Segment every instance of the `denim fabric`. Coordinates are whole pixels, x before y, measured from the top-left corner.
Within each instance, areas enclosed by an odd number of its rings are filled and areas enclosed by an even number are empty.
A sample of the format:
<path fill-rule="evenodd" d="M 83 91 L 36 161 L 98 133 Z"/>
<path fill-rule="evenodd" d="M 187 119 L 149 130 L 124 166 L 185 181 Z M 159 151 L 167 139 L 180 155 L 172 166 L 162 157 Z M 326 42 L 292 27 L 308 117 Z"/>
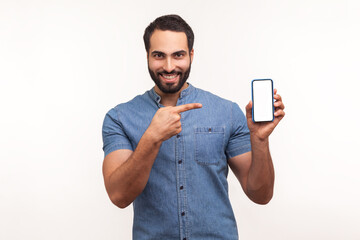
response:
<path fill-rule="evenodd" d="M 197 239 L 201 240 L 220 239 L 238 239 L 236 223 L 228 195 L 228 184 L 227 180 L 228 170 L 227 159 L 251 150 L 249 131 L 247 127 L 245 116 L 236 103 L 221 98 L 203 90 L 196 88 L 190 84 L 187 88 L 181 92 L 177 105 L 192 103 L 202 103 L 202 108 L 181 113 L 182 133 L 163 142 L 151 171 L 148 182 L 144 190 L 133 202 L 134 217 L 133 224 L 133 239 L 137 240 L 146 239 L 178 239 Z M 137 96 L 129 102 L 121 104 L 112 109 L 106 114 L 103 125 L 103 148 L 105 155 L 117 149 L 126 149 L 135 150 L 140 139 L 150 123 L 157 110 L 161 107 L 159 95 L 152 89 L 141 95 Z"/>

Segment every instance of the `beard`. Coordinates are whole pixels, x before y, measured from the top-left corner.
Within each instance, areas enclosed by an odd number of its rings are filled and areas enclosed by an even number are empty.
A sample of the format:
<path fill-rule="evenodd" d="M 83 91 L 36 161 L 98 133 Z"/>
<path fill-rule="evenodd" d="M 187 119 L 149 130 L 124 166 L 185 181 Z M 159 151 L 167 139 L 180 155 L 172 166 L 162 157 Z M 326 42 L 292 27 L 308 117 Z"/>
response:
<path fill-rule="evenodd" d="M 148 70 L 151 77 L 154 82 L 159 89 L 164 93 L 170 94 L 178 92 L 183 86 L 187 80 L 189 76 L 191 68 L 191 63 L 190 63 L 188 68 L 185 72 L 180 71 L 176 71 L 174 70 L 171 72 L 164 71 L 155 73 L 148 66 Z M 160 78 L 160 74 L 175 74 L 179 75 L 179 79 L 178 83 L 167 83 L 163 84 Z"/>

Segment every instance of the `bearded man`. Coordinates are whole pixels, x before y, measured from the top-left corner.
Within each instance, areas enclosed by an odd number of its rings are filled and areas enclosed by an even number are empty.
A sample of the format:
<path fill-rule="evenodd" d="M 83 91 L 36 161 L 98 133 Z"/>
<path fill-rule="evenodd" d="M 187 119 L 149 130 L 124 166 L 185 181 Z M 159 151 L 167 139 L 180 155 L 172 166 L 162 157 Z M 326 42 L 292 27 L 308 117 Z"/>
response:
<path fill-rule="evenodd" d="M 272 198 L 274 182 L 274 170 L 269 148 L 269 136 L 284 115 L 284 105 L 280 96 L 274 91 L 275 121 L 264 123 L 253 123 L 251 114 L 252 102 L 246 105 L 246 117 L 237 104 L 195 87 L 187 81 L 194 55 L 194 34 L 189 25 L 179 15 L 166 15 L 158 18 L 147 27 L 143 36 L 147 55 L 149 73 L 155 84 L 152 89 L 126 103 L 119 104 L 106 114 L 103 125 L 103 148 L 105 155 L 103 166 L 103 171 L 105 186 L 110 199 L 117 207 L 124 208 L 133 203 L 134 216 L 133 223 L 133 239 L 184 239 L 238 239 L 237 226 L 228 195 L 227 175 L 230 166 L 245 193 L 254 203 L 265 204 Z"/>

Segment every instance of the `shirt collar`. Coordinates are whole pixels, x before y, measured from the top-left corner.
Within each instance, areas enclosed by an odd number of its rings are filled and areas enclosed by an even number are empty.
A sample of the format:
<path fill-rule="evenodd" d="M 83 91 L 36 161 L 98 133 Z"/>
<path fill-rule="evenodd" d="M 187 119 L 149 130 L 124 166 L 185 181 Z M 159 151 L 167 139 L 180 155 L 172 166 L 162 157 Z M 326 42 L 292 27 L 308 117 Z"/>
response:
<path fill-rule="evenodd" d="M 180 97 L 181 98 L 183 98 L 191 94 L 191 92 L 195 89 L 192 84 L 188 83 L 187 82 L 188 86 L 188 87 L 182 91 L 181 90 Z M 153 100 L 159 104 L 160 104 L 161 98 L 156 92 L 154 86 L 150 91 L 150 96 Z"/>

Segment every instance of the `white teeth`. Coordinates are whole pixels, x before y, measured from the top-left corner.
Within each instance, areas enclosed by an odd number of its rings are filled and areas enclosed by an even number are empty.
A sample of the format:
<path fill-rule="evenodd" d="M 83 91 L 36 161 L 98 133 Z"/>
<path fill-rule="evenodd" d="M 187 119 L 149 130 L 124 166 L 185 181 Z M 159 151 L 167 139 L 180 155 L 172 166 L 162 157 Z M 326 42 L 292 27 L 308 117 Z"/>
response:
<path fill-rule="evenodd" d="M 176 77 L 178 75 L 162 75 L 164 78 L 168 79 L 172 79 Z"/>

